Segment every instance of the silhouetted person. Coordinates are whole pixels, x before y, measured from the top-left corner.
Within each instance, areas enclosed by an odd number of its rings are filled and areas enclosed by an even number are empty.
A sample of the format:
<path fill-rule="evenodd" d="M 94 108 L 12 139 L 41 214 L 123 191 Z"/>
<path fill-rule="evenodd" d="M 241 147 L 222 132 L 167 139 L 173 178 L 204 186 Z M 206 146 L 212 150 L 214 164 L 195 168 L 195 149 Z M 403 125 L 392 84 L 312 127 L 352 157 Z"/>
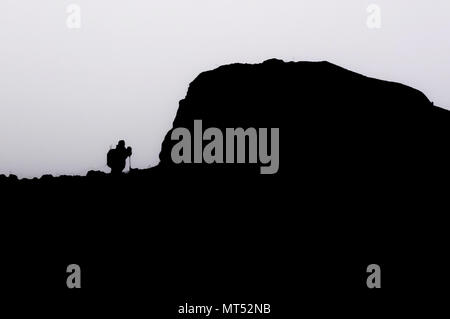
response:
<path fill-rule="evenodd" d="M 125 142 L 124 140 L 120 140 L 117 145 L 115 149 L 110 149 L 107 155 L 107 164 L 111 169 L 111 174 L 115 175 L 119 175 L 122 172 L 126 165 L 126 159 L 132 155 L 132 148 L 130 147 L 125 148 Z"/>

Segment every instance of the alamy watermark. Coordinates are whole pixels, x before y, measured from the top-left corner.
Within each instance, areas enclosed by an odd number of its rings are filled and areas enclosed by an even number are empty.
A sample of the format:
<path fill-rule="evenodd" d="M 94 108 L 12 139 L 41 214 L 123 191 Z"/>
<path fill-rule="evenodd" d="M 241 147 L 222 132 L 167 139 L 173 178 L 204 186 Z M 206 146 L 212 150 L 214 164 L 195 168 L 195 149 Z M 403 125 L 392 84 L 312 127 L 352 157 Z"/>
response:
<path fill-rule="evenodd" d="M 381 288 L 381 269 L 379 265 L 377 264 L 372 264 L 367 266 L 367 273 L 371 273 L 370 274 L 367 278 L 366 283 L 368 288 L 371 289 L 377 288 Z"/>
<path fill-rule="evenodd" d="M 194 120 L 194 126 L 193 139 L 190 131 L 186 128 L 180 127 L 173 130 L 171 136 L 171 141 L 180 141 L 173 146 L 171 153 L 172 160 L 175 164 L 186 163 L 204 163 L 208 164 L 217 163 L 223 164 L 240 163 L 245 163 L 248 157 L 248 163 L 255 164 L 259 162 L 262 165 L 260 169 L 260 174 L 274 174 L 278 172 L 279 166 L 279 128 L 270 128 L 270 146 L 269 143 L 269 128 L 248 128 L 244 130 L 243 128 L 226 128 L 224 134 L 220 129 L 213 127 L 207 128 L 203 133 L 202 120 Z M 203 141 L 209 141 L 204 147 Z"/>
<path fill-rule="evenodd" d="M 77 288 L 81 288 L 81 269 L 79 265 L 75 264 L 72 264 L 67 266 L 66 272 L 70 274 L 67 278 L 66 283 L 67 287 L 70 289 Z"/>
<path fill-rule="evenodd" d="M 368 28 L 371 29 L 380 29 L 381 27 L 381 7 L 377 4 L 370 4 L 367 8 L 366 10 L 369 15 L 368 16 L 366 22 Z"/>
<path fill-rule="evenodd" d="M 69 4 L 66 8 L 66 12 L 68 15 L 66 19 L 66 24 L 67 28 L 72 29 L 80 29 L 81 27 L 81 8 L 78 4 L 72 3 L 73 4 Z"/>

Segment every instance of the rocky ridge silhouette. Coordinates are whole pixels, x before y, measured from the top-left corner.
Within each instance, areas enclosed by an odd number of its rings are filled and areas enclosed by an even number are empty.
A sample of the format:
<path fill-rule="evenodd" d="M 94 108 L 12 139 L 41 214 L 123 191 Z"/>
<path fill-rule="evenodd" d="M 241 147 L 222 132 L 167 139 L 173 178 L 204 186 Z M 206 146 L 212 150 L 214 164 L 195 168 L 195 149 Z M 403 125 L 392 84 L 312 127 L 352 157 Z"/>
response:
<path fill-rule="evenodd" d="M 399 134 L 411 133 L 410 139 L 396 141 L 405 146 L 417 135 L 421 135 L 420 140 L 428 139 L 429 144 L 437 144 L 442 134 L 447 131 L 447 123 L 450 119 L 449 112 L 435 106 L 419 91 L 401 84 L 374 79 L 347 70 L 327 62 L 285 62 L 275 59 L 270 59 L 261 64 L 234 64 L 222 66 L 214 70 L 201 73 L 190 85 L 187 95 L 181 102 L 172 128 L 183 127 L 192 129 L 194 119 L 202 119 L 204 127 L 230 128 L 243 127 L 280 127 L 282 134 L 282 169 L 293 168 L 298 161 L 296 157 L 305 157 L 298 153 L 293 145 L 305 145 L 313 152 L 318 148 L 328 147 L 330 152 L 335 151 L 336 144 L 348 147 L 360 147 L 365 149 L 369 146 L 379 145 L 384 153 L 394 146 L 391 139 L 400 138 Z M 171 129 L 163 140 L 160 156 L 160 163 L 157 168 L 184 170 L 214 168 L 216 173 L 222 172 L 242 174 L 249 169 L 256 173 L 255 167 L 239 165 L 174 165 L 170 157 L 171 149 L 175 142 L 170 140 Z M 79 180 L 79 176 L 66 176 L 54 177 L 46 174 L 40 178 L 18 180 L 15 175 L 0 175 L 0 182 L 21 183 L 45 183 L 57 179 L 66 181 Z M 137 169 L 124 176 L 135 177 L 139 175 L 147 176 L 156 169 Z M 89 171 L 84 179 L 95 179 L 108 178 L 107 174 L 99 171 Z M 438 153 L 438 149 L 431 150 Z"/>

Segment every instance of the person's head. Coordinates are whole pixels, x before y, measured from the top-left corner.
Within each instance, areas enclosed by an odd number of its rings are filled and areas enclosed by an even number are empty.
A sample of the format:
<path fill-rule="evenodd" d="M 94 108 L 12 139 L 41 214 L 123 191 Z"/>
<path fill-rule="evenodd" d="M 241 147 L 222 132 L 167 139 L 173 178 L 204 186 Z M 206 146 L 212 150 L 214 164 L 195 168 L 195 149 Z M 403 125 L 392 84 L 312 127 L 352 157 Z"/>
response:
<path fill-rule="evenodd" d="M 124 140 L 120 140 L 117 145 L 117 147 L 121 148 L 125 148 L 125 141 Z"/>

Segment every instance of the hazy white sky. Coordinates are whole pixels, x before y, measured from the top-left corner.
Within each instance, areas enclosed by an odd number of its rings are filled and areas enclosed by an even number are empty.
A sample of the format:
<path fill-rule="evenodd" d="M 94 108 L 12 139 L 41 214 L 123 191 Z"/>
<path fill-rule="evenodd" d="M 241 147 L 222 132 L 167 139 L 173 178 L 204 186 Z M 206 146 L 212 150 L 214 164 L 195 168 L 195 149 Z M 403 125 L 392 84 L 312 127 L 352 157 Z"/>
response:
<path fill-rule="evenodd" d="M 404 83 L 420 90 L 439 106 L 450 108 L 450 40 L 450 2 L 446 0 L 340 0 L 153 0 L 0 0 L 0 174 L 13 173 L 23 177 L 39 176 L 45 173 L 60 174 L 85 174 L 89 169 L 106 170 L 106 151 L 120 139 L 125 139 L 134 149 L 133 166 L 141 168 L 157 164 L 161 143 L 165 134 L 170 128 L 180 100 L 185 96 L 188 85 L 200 72 L 235 62 L 258 63 L 273 57 L 291 61 L 309 60 L 314 61 L 326 60 L 369 76 Z M 74 2 L 81 7 L 81 29 L 68 29 L 66 7 Z M 372 2 L 381 7 L 381 29 L 369 29 L 365 23 L 369 14 L 365 11 Z"/>

